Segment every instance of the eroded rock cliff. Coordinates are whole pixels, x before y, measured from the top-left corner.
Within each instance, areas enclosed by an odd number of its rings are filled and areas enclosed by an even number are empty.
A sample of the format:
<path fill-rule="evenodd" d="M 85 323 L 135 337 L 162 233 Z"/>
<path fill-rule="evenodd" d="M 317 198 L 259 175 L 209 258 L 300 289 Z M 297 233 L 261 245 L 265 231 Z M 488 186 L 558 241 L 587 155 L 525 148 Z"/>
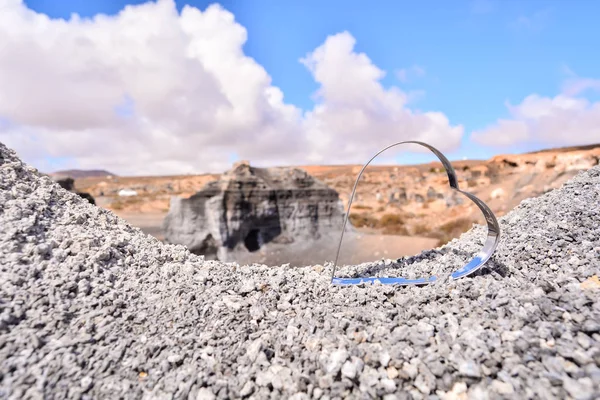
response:
<path fill-rule="evenodd" d="M 342 204 L 336 191 L 302 170 L 290 168 L 253 168 L 246 162 L 240 162 L 218 180 L 209 183 L 200 191 L 188 198 L 172 197 L 169 211 L 163 224 L 166 242 L 183 244 L 196 254 L 204 254 L 207 258 L 230 259 L 238 252 L 255 252 L 271 244 L 289 244 L 299 241 L 304 243 L 338 235 L 343 221 Z"/>

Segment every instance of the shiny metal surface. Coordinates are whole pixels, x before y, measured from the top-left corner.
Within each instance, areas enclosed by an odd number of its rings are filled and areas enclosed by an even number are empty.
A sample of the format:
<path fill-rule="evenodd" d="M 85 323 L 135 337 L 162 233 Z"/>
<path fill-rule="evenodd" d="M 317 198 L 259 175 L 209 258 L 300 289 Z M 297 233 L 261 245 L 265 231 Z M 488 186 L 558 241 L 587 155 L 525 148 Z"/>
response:
<path fill-rule="evenodd" d="M 334 264 L 331 282 L 334 285 L 354 285 L 378 282 L 382 284 L 388 284 L 404 286 L 409 285 L 422 285 L 431 283 L 437 280 L 436 276 L 414 279 L 410 279 L 398 277 L 374 277 L 352 278 L 341 278 L 335 277 L 339 256 L 346 226 L 349 218 L 351 206 L 353 201 L 360 178 L 367 167 L 376 157 L 385 151 L 393 147 L 404 144 L 416 144 L 425 147 L 434 153 L 441 162 L 445 169 L 448 177 L 450 187 L 454 190 L 460 192 L 476 204 L 483 214 L 487 223 L 488 233 L 487 238 L 481 250 L 466 264 L 451 274 L 450 279 L 458 279 L 469 275 L 481 268 L 489 259 L 496 249 L 500 238 L 500 228 L 497 219 L 493 213 L 485 203 L 474 195 L 459 188 L 458 181 L 455 171 L 450 162 L 440 151 L 429 145 L 423 142 L 415 141 L 403 141 L 391 145 L 383 149 L 373 156 L 363 167 L 359 173 L 350 196 Z"/>

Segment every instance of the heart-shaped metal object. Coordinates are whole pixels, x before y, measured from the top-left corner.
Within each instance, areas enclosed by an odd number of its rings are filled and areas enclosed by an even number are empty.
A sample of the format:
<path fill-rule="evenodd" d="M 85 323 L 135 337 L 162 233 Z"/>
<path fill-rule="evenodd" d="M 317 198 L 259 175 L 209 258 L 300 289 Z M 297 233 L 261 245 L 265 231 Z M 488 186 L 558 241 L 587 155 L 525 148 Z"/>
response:
<path fill-rule="evenodd" d="M 426 147 L 436 155 L 446 170 L 450 187 L 454 190 L 460 192 L 476 204 L 483 214 L 487 222 L 488 232 L 487 238 L 481 250 L 465 265 L 450 275 L 450 279 L 458 279 L 469 275 L 481 268 L 490 258 L 496 249 L 500 238 L 500 228 L 496 217 L 487 205 L 473 194 L 459 189 L 458 182 L 454 169 L 449 161 L 440 151 L 425 143 L 416 141 L 406 141 L 393 144 L 380 151 L 365 164 L 359 173 L 350 196 L 334 264 L 331 283 L 335 285 L 353 285 L 378 282 L 383 284 L 410 285 L 419 285 L 428 284 L 436 281 L 438 277 L 434 276 L 424 278 L 414 279 L 410 279 L 399 277 L 377 277 L 343 278 L 335 277 L 335 273 L 346 226 L 349 218 L 350 210 L 360 178 L 367 167 L 378 155 L 391 148 L 403 144 L 415 144 Z"/>

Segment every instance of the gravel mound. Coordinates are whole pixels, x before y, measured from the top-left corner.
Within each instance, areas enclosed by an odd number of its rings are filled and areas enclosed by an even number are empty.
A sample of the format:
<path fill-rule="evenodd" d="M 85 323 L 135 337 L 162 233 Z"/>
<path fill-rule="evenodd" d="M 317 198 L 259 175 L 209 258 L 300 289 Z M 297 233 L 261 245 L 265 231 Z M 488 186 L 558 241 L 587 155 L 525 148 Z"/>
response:
<path fill-rule="evenodd" d="M 20 161 L 15 154 L 0 143 L 0 399 L 132 398 L 165 399 L 288 398 L 357 398 L 414 399 L 559 398 L 590 399 L 600 396 L 600 291 L 597 279 L 600 267 L 600 166 L 581 174 L 560 189 L 527 201 L 501 220 L 503 239 L 492 261 L 477 276 L 430 286 L 405 288 L 384 286 L 330 287 L 331 265 L 297 268 L 236 265 L 204 260 L 180 246 L 164 245 L 110 213 L 65 190 Z M 484 237 L 483 227 L 477 227 L 445 247 L 396 262 L 343 268 L 341 275 L 448 273 L 462 263 Z"/>

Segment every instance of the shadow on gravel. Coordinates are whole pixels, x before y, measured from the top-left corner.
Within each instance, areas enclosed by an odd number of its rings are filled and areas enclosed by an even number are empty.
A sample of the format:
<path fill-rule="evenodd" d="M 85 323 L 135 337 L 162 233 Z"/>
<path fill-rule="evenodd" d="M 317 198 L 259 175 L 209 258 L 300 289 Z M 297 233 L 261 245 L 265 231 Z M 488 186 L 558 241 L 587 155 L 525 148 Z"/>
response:
<path fill-rule="evenodd" d="M 498 261 L 493 257 L 479 270 L 474 272 L 470 277 L 483 276 L 495 273 L 499 275 L 501 278 L 505 278 L 509 275 L 509 271 L 508 267 L 504 264 Z"/>

